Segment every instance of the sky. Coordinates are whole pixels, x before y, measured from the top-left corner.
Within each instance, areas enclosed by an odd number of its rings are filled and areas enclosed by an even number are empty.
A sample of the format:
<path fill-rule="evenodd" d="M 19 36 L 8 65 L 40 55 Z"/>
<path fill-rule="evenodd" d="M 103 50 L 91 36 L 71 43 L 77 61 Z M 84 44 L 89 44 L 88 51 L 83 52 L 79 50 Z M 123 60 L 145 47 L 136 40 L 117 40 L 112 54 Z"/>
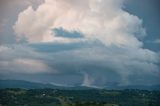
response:
<path fill-rule="evenodd" d="M 64 86 L 78 86 L 101 87 L 106 87 L 115 84 L 119 86 L 126 85 L 155 85 L 160 84 L 159 80 L 160 80 L 160 25 L 159 0 L 80 0 L 0 0 L 0 75 L 0 79 L 26 80 L 36 82 L 47 83 Z"/>

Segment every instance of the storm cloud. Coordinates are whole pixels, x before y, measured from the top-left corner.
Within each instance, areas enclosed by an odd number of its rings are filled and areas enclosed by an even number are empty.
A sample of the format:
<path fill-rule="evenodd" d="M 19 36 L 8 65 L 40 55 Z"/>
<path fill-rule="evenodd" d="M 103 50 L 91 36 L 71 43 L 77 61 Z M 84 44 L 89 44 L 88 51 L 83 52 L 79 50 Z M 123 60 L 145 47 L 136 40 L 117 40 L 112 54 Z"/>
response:
<path fill-rule="evenodd" d="M 31 5 L 19 13 L 18 17 L 14 25 L 12 26 L 15 33 L 16 44 L 10 45 L 0 45 L 0 73 L 3 78 L 11 78 L 9 73 L 13 73 L 12 78 L 17 78 L 18 74 L 20 76 L 25 75 L 24 80 L 33 80 L 71 86 L 78 85 L 97 87 L 105 87 L 112 82 L 121 85 L 150 85 L 159 84 L 160 77 L 159 54 L 144 47 L 143 39 L 147 34 L 145 29 L 143 26 L 143 20 L 136 16 L 124 10 L 124 0 L 52 0 L 46 0 L 36 8 Z M 22 79 L 24 78 L 20 77 L 18 78 Z"/>

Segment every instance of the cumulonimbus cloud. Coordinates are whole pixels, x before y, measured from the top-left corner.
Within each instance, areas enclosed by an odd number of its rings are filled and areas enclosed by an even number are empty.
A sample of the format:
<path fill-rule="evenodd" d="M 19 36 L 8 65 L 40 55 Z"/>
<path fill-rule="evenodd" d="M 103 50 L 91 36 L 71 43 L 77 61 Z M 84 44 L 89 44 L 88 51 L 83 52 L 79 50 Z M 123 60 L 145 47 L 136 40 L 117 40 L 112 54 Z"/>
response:
<path fill-rule="evenodd" d="M 80 0 L 82 1 L 76 0 L 44 0 L 46 1 L 35 10 L 30 6 L 25 10 L 19 14 L 18 19 L 14 26 L 14 29 L 17 36 L 17 38 L 22 39 L 20 38 L 25 38 L 30 42 L 52 42 L 60 40 L 65 42 L 66 41 L 61 38 L 57 37 L 53 34 L 51 29 L 58 28 L 64 28 L 65 30 L 72 31 L 76 30 L 84 34 L 86 38 L 97 39 L 103 42 L 104 44 L 109 45 L 111 44 L 133 46 L 133 47 L 138 46 L 142 46 L 142 44 L 139 40 L 139 38 L 142 38 L 145 34 L 145 30 L 142 26 L 142 20 L 138 18 L 138 17 L 131 14 L 130 14 L 122 9 L 124 0 Z"/>
<path fill-rule="evenodd" d="M 141 39 L 146 35 L 145 29 L 142 26 L 142 20 L 138 18 L 138 17 L 123 10 L 123 6 L 124 0 L 46 0 L 36 9 L 34 9 L 30 6 L 19 14 L 17 21 L 13 27 L 18 40 L 24 38 L 30 43 L 38 43 L 47 42 L 51 42 L 53 43 L 58 42 L 62 43 L 67 42 L 71 43 L 87 39 L 87 42 L 97 40 L 105 46 L 103 47 L 97 47 L 99 48 L 93 46 L 89 48 L 83 48 L 65 51 L 66 52 L 54 53 L 55 52 L 49 53 L 45 52 L 49 58 L 46 58 L 45 61 L 53 61 L 48 63 L 61 73 L 65 73 L 69 70 L 74 70 L 67 73 L 77 73 L 75 67 L 79 69 L 80 73 L 84 74 L 84 81 L 82 81 L 82 85 L 89 86 L 97 85 L 98 86 L 96 81 L 102 82 L 100 86 L 105 85 L 107 81 L 113 79 L 113 78 L 110 78 L 110 74 L 120 76 L 120 79 L 121 84 L 133 84 L 133 82 L 137 84 L 137 82 L 141 84 L 144 83 L 146 78 L 140 78 L 143 76 L 150 76 L 154 79 L 159 77 L 159 68 L 157 65 L 159 56 L 154 52 L 150 50 L 143 48 L 143 43 Z M 53 29 L 57 29 L 61 28 L 68 32 L 73 32 L 73 31 L 82 33 L 83 37 L 77 38 L 63 37 L 63 35 L 58 36 L 53 33 Z M 61 64 L 62 64 L 69 69 L 62 68 Z M 134 76 L 138 77 L 136 79 L 132 78 Z M 118 82 L 119 79 L 115 78 Z M 149 82 L 154 82 L 146 80 Z"/>

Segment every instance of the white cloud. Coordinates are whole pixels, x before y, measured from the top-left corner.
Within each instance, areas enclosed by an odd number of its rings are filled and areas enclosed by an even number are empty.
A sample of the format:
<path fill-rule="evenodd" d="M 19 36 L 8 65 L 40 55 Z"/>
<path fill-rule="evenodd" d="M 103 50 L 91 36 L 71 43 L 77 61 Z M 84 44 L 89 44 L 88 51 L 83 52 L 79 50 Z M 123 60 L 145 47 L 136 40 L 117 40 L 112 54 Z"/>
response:
<path fill-rule="evenodd" d="M 5 70 L 1 72 L 0 71 L 1 75 L 3 73 L 8 73 L 6 74 L 11 73 L 17 73 L 30 74 L 45 73 L 51 73 L 47 70 L 49 70 L 49 67 L 44 63 L 42 61 L 30 59 L 13 59 L 15 60 L 5 61 L 0 61 L 0 64 L 1 70 Z"/>
<path fill-rule="evenodd" d="M 159 44 L 160 44 L 160 39 L 157 39 L 153 42 Z"/>
<path fill-rule="evenodd" d="M 9 48 L 6 46 L 0 46 L 0 53 L 3 52 L 11 50 L 9 49 L 11 48 Z"/>
<path fill-rule="evenodd" d="M 14 26 L 14 29 L 16 34 L 18 38 L 27 38 L 29 42 L 53 42 L 58 39 L 53 35 L 52 34 L 51 29 L 53 28 L 57 28 L 61 27 L 67 30 L 77 30 L 81 32 L 85 35 L 86 38 L 93 39 L 97 39 L 101 40 L 104 44 L 109 45 L 111 44 L 127 46 L 136 47 L 142 46 L 142 44 L 138 39 L 144 36 L 145 35 L 145 31 L 142 27 L 142 22 L 139 18 L 124 11 L 122 8 L 124 0 L 80 0 L 82 1 L 76 0 L 44 0 L 46 1 L 35 10 L 30 6 L 25 10 L 19 14 L 18 19 Z"/>
<path fill-rule="evenodd" d="M 0 46 L 0 74 L 18 73 L 29 74 L 46 73 L 56 73 L 56 70 L 55 70 L 47 65 L 44 61 L 39 59 L 40 54 L 35 52 L 31 49 L 30 48 L 23 45 L 24 46 L 17 45 L 13 45 L 15 46 Z"/>

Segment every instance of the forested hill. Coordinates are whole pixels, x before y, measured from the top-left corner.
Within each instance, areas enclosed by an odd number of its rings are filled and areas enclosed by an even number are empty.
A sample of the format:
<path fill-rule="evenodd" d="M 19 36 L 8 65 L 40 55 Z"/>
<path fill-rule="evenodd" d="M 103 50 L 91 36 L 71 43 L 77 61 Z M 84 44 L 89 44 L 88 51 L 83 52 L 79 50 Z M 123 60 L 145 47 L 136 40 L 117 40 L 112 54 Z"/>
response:
<path fill-rule="evenodd" d="M 65 90 L 45 89 L 32 89 L 28 90 L 24 89 L 1 89 L 0 92 L 0 106 L 160 106 L 160 101 L 159 103 L 160 95 L 160 91 L 156 91 L 138 90 L 91 90 Z"/>

